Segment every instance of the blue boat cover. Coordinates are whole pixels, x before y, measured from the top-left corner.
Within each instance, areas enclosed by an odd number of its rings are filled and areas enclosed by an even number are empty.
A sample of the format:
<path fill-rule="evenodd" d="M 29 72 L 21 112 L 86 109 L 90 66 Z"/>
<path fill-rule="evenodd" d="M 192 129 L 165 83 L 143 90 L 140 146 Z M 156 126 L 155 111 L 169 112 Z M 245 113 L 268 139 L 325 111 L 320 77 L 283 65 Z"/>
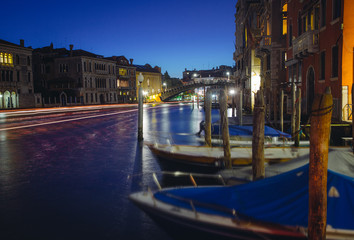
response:
<path fill-rule="evenodd" d="M 237 125 L 229 125 L 229 132 L 230 136 L 251 136 L 252 138 L 253 132 L 253 126 L 247 125 L 243 126 Z M 291 138 L 291 135 L 280 131 L 265 125 L 264 129 L 265 129 L 264 135 L 266 136 L 275 137 L 280 137 Z M 220 126 L 217 124 L 213 124 L 212 127 L 212 135 L 220 135 Z"/>
<path fill-rule="evenodd" d="M 300 168 L 272 177 L 242 185 L 221 187 L 179 188 L 181 189 L 163 190 L 156 193 L 155 197 L 162 201 L 179 207 L 191 209 L 190 200 L 192 200 L 195 208 L 199 211 L 207 213 L 228 216 L 232 216 L 231 210 L 235 210 L 236 214 L 245 215 L 252 218 L 268 222 L 291 226 L 308 226 L 308 201 L 309 197 L 308 192 L 309 170 L 308 163 Z M 328 170 L 328 181 L 327 224 L 334 228 L 341 229 L 354 230 L 354 178 L 350 177 Z M 229 212 L 225 211 L 227 208 Z"/>

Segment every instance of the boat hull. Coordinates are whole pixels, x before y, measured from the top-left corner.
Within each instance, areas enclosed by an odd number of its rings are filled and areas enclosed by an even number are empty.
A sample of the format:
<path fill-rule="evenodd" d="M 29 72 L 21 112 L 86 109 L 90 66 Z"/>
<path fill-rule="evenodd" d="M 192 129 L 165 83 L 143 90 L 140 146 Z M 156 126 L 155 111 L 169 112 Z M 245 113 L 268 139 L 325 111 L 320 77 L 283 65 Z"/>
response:
<path fill-rule="evenodd" d="M 171 161 L 187 165 L 201 166 L 218 169 L 223 168 L 224 164 L 224 152 L 222 147 L 214 147 L 210 148 L 205 146 L 170 145 L 160 144 L 154 144 L 146 143 L 153 154 L 163 161 Z M 277 163 L 286 161 L 309 154 L 309 148 L 273 147 L 275 148 L 265 148 L 265 162 L 272 163 Z M 243 166 L 252 164 L 252 147 L 238 147 L 236 148 L 231 148 L 231 160 L 233 166 Z"/>
<path fill-rule="evenodd" d="M 176 239 L 233 239 L 256 240 L 272 239 L 273 240 L 287 239 L 291 240 L 300 239 L 306 239 L 306 236 L 301 232 L 294 228 L 290 228 L 271 224 L 246 221 L 240 221 L 233 219 L 218 216 L 214 216 L 209 214 L 195 213 L 189 210 L 176 208 L 172 205 L 166 204 L 154 199 L 152 195 L 148 193 L 137 193 L 130 195 L 130 199 L 139 207 L 143 210 L 158 224 Z"/>

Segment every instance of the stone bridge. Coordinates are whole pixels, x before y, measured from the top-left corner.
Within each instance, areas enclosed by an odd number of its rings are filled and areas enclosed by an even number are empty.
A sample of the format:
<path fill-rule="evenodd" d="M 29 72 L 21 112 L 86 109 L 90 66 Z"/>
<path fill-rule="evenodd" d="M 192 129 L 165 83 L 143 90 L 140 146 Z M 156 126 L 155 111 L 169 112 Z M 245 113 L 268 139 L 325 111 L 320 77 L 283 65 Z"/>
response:
<path fill-rule="evenodd" d="M 202 81 L 195 80 L 190 82 L 186 83 L 181 86 L 176 87 L 165 90 L 167 91 L 162 92 L 160 97 L 161 101 L 166 101 L 175 96 L 181 93 L 198 88 L 200 88 L 206 86 L 210 86 L 214 88 L 222 88 L 226 86 L 234 87 L 235 86 L 235 82 L 234 81 L 226 80 L 222 80 Z"/>

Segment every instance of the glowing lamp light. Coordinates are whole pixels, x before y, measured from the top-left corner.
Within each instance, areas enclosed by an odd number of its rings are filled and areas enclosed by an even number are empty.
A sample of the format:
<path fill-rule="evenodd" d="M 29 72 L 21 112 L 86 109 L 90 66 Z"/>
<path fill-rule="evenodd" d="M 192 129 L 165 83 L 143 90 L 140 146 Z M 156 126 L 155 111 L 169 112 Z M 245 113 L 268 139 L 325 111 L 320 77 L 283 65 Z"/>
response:
<path fill-rule="evenodd" d="M 230 95 L 234 95 L 235 94 L 235 90 L 233 89 L 232 89 L 229 91 Z"/>
<path fill-rule="evenodd" d="M 2 96 L 4 95 L 0 94 L 0 98 L 4 97 Z"/>
<path fill-rule="evenodd" d="M 138 80 L 141 85 L 142 81 L 143 83 L 144 77 L 141 72 L 138 77 Z"/>

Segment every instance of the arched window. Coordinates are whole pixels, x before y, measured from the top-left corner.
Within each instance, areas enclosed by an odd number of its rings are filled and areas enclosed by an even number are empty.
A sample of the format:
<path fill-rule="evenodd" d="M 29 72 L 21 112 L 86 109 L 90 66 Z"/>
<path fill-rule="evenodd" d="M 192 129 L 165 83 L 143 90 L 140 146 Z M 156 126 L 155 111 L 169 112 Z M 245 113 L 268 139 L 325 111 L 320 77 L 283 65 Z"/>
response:
<path fill-rule="evenodd" d="M 30 66 L 31 65 L 31 61 L 29 56 L 27 56 L 27 65 Z"/>
<path fill-rule="evenodd" d="M 4 63 L 4 54 L 2 53 L 0 53 L 0 64 Z"/>

